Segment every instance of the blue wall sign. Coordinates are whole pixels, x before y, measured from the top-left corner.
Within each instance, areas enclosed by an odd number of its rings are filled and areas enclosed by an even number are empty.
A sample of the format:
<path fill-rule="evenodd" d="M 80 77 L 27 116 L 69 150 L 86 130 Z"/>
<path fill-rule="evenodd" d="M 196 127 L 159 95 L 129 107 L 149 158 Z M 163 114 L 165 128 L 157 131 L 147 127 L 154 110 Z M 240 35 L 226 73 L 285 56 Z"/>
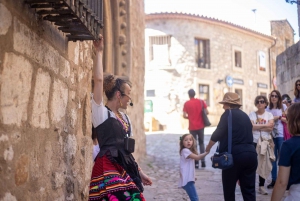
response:
<path fill-rule="evenodd" d="M 226 75 L 226 83 L 228 87 L 232 87 L 233 85 L 233 78 L 232 77 L 228 75 L 227 77 Z"/>

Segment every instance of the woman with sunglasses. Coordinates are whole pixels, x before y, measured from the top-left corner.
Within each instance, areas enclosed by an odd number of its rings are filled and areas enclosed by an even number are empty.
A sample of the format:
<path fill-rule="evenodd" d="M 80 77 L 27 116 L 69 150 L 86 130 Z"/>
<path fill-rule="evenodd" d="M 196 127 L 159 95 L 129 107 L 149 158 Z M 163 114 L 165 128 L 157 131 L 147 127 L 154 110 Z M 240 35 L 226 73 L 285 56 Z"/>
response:
<path fill-rule="evenodd" d="M 261 154 L 261 150 L 264 145 L 268 145 L 272 139 L 270 133 L 273 129 L 274 123 L 274 118 L 272 114 L 266 110 L 268 103 L 268 99 L 264 96 L 260 95 L 255 98 L 254 104 L 258 110 L 255 112 L 250 112 L 249 117 L 253 126 L 252 133 L 253 131 L 253 145 L 257 148 L 258 158 L 258 165 L 257 172 L 259 175 L 259 187 L 258 192 L 263 195 L 267 195 L 268 193 L 264 188 L 265 180 L 269 175 L 272 169 L 272 164 L 269 158 L 269 154 L 265 153 Z M 264 150 L 268 151 L 270 148 L 270 146 L 266 146 Z M 262 144 L 262 141 L 266 141 L 267 143 Z M 256 145 L 259 144 L 259 146 Z"/>
<path fill-rule="evenodd" d="M 300 79 L 299 79 L 295 82 L 294 93 L 295 97 L 294 100 L 295 103 L 300 102 Z"/>
<path fill-rule="evenodd" d="M 94 128 L 94 134 L 98 140 L 100 151 L 95 158 L 92 173 L 89 191 L 89 200 L 129 200 L 146 201 L 142 194 L 144 185 L 151 185 L 152 181 L 141 169 L 136 162 L 132 154 L 133 150 L 126 148 L 125 143 L 129 141 L 127 137 L 132 137 L 132 131 L 131 123 L 127 115 L 120 111 L 120 109 L 127 109 L 127 105 L 130 104 L 131 83 L 124 78 L 117 78 L 113 75 L 103 76 L 102 58 L 104 45 L 102 35 L 101 38 L 93 43 L 95 52 L 93 72 L 94 80 L 94 86 L 91 104 L 92 110 L 92 121 Z M 103 102 L 104 94 L 106 95 L 107 99 L 106 103 Z"/>
<path fill-rule="evenodd" d="M 266 187 L 268 188 L 273 188 L 275 184 L 277 177 L 277 162 L 281 146 L 284 140 L 284 128 L 281 120 L 285 120 L 285 117 L 282 117 L 283 113 L 283 111 L 286 111 L 287 107 L 285 104 L 282 104 L 282 100 L 280 92 L 277 90 L 273 90 L 270 95 L 269 97 L 270 101 L 270 105 L 268 106 L 267 111 L 271 112 L 273 114 L 274 118 L 274 127 L 272 131 L 273 140 L 275 145 L 274 150 L 275 157 L 275 161 L 272 164 L 273 168 L 272 169 L 272 179 L 271 183 Z"/>

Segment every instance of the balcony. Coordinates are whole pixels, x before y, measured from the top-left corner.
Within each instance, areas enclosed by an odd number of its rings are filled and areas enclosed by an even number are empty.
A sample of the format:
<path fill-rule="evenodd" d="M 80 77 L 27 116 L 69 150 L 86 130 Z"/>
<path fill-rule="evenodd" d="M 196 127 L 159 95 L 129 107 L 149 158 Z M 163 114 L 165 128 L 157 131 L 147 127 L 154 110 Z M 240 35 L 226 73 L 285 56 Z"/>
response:
<path fill-rule="evenodd" d="M 58 28 L 58 29 L 65 33 L 69 41 L 74 41 L 93 40 L 97 39 L 101 28 L 103 28 L 103 0 L 25 0 L 24 2 L 34 9 L 37 14 L 43 18 L 41 19 L 53 22 Z"/>

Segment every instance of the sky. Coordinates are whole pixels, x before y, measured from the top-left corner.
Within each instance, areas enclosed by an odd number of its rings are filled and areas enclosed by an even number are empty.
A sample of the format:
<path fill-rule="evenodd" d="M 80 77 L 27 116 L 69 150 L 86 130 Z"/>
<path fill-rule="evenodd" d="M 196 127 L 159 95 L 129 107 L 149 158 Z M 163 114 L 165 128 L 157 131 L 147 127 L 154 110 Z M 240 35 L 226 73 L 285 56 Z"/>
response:
<path fill-rule="evenodd" d="M 270 20 L 282 20 L 287 19 L 295 31 L 294 42 L 297 42 L 299 39 L 298 26 L 297 5 L 288 3 L 284 0 L 144 0 L 145 4 L 145 14 L 163 12 L 180 12 L 196 14 L 215 18 L 226 21 L 269 35 L 271 35 L 270 24 Z"/>

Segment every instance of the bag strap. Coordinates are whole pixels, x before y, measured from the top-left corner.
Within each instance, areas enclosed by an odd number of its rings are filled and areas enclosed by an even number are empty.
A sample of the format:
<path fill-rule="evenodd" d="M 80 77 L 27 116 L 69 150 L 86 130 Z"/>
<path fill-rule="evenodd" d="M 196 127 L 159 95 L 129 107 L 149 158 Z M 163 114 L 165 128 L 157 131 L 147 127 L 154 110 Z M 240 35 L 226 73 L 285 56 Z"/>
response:
<path fill-rule="evenodd" d="M 232 113 L 230 109 L 229 108 L 228 123 L 228 153 L 231 154 L 232 144 Z"/>
<path fill-rule="evenodd" d="M 263 141 L 261 134 L 261 130 L 259 130 L 260 134 L 261 141 Z M 258 122 L 258 117 L 257 112 L 255 112 L 257 120 Z"/>
<path fill-rule="evenodd" d="M 231 154 L 232 144 L 232 114 L 230 109 L 229 108 L 228 123 L 228 153 Z M 219 151 L 220 142 L 218 142 L 218 146 L 216 150 L 216 152 L 220 152 Z"/>
<path fill-rule="evenodd" d="M 205 109 L 204 108 L 203 104 L 201 99 L 199 99 L 201 107 L 201 110 Z"/>

